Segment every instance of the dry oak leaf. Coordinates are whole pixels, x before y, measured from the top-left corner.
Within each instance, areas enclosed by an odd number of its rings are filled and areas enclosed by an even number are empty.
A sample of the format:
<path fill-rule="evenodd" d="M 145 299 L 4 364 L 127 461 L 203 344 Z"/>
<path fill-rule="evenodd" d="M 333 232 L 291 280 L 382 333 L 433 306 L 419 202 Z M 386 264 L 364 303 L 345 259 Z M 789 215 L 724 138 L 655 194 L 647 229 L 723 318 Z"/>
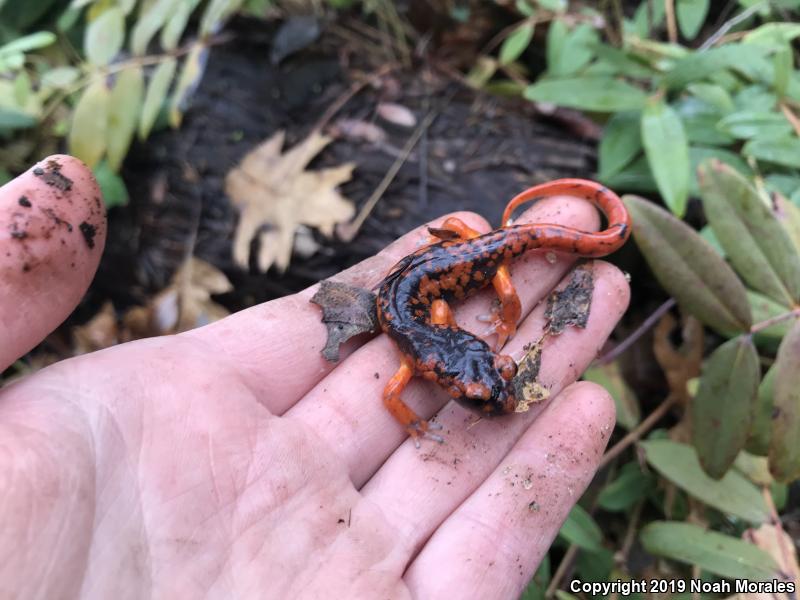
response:
<path fill-rule="evenodd" d="M 212 300 L 211 295 L 230 292 L 234 287 L 221 271 L 209 263 L 195 257 L 190 257 L 176 273 L 170 285 L 155 296 L 148 305 L 151 335 L 160 335 L 187 331 L 221 319 L 230 314 L 226 309 Z"/>
<path fill-rule="evenodd" d="M 291 257 L 295 232 L 299 224 L 318 228 L 325 236 L 331 236 L 336 224 L 351 219 L 355 212 L 353 204 L 334 189 L 351 178 L 354 163 L 347 163 L 334 168 L 306 172 L 305 167 L 332 139 L 315 130 L 304 140 L 281 155 L 285 132 L 279 131 L 246 155 L 238 166 L 231 170 L 226 177 L 225 192 L 242 210 L 233 245 L 234 261 L 245 269 L 248 265 L 251 243 L 254 237 L 259 236 L 257 263 L 259 270 L 265 271 L 274 264 L 281 271 L 286 270 Z"/>

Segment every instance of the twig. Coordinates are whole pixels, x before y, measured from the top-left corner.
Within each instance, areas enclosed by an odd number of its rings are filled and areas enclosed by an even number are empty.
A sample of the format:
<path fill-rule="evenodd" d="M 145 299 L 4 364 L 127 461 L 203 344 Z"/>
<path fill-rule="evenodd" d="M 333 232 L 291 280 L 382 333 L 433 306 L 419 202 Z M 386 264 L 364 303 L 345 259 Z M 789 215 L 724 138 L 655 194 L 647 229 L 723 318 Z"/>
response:
<path fill-rule="evenodd" d="M 579 549 L 575 544 L 569 546 L 569 547 L 561 561 L 548 586 L 545 593 L 545 598 L 550 598 L 554 597 L 556 591 L 557 591 L 562 579 L 564 578 L 574 559 Z"/>
<path fill-rule="evenodd" d="M 639 522 L 644 504 L 646 503 L 644 497 L 635 504 L 628 522 L 622 545 L 620 550 L 615 558 L 617 564 L 621 566 L 625 563 L 638 534 Z"/>
<path fill-rule="evenodd" d="M 370 75 L 360 80 L 355 82 L 329 106 L 317 122 L 314 128 L 315 131 L 321 131 L 341 108 L 351 99 L 365 87 L 381 78 L 394 69 L 395 65 L 389 64 L 385 64 Z"/>
<path fill-rule="evenodd" d="M 362 225 L 395 177 L 417 143 L 423 132 L 432 122 L 436 116 L 436 112 L 432 111 L 425 116 L 404 146 L 401 153 L 389 169 L 382 180 L 368 199 L 355 219 L 350 223 L 342 224 L 336 228 L 339 236 L 343 241 L 350 241 L 355 238 Z"/>
<path fill-rule="evenodd" d="M 796 318 L 800 317 L 800 306 L 790 311 L 770 318 L 755 324 L 750 329 L 750 334 L 756 333 L 776 324 L 792 318 Z"/>
<path fill-rule="evenodd" d="M 663 315 L 674 307 L 676 303 L 675 298 L 670 298 L 657 308 L 639 327 L 620 343 L 596 360 L 596 363 L 602 365 L 610 363 L 626 351 L 641 337 L 658 322 Z"/>
<path fill-rule="evenodd" d="M 738 15 L 733 17 L 727 21 L 697 49 L 701 52 L 707 50 L 716 44 L 731 28 L 744 21 L 761 9 L 768 1 L 764 0 L 751 6 Z"/>
<path fill-rule="evenodd" d="M 609 450 L 603 456 L 598 466 L 598 470 L 604 467 L 631 445 L 637 441 L 655 425 L 672 407 L 677 401 L 679 397 L 677 394 L 669 394 L 665 400 L 633 430 L 631 431 Z"/>
<path fill-rule="evenodd" d="M 419 159 L 418 164 L 419 169 L 418 200 L 418 206 L 423 209 L 428 207 L 428 128 L 426 127 L 423 131 L 420 141 Z M 425 86 L 426 94 L 423 100 L 423 107 L 427 115 L 430 111 L 430 95 L 427 82 L 426 80 Z"/>
<path fill-rule="evenodd" d="M 674 44 L 678 41 L 675 7 L 675 0 L 665 0 L 664 6 L 667 24 L 667 29 L 669 41 Z"/>
<path fill-rule="evenodd" d="M 800 136 L 800 119 L 794 114 L 789 106 L 784 102 L 780 102 L 779 105 L 781 110 L 786 118 L 791 124 L 795 131 L 796 135 Z"/>

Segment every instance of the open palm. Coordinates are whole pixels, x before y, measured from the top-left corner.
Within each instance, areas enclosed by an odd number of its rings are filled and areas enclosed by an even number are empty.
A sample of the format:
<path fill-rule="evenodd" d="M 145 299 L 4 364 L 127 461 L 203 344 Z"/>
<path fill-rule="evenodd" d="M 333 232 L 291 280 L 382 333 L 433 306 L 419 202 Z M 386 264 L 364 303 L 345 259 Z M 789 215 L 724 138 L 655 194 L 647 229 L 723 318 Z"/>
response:
<path fill-rule="evenodd" d="M 315 288 L 243 311 L 207 327 L 176 336 L 142 340 L 59 363 L 0 389 L 0 597 L 33 598 L 247 598 L 515 598 L 527 583 L 562 522 L 592 476 L 614 424 L 613 404 L 603 390 L 589 383 L 572 383 L 593 358 L 627 305 L 629 288 L 618 269 L 596 260 L 594 296 L 588 326 L 550 339 L 544 349 L 540 379 L 554 397 L 527 413 L 480 421 L 427 382 L 413 381 L 403 397 L 425 417 L 436 414 L 447 442 L 441 445 L 425 440 L 418 451 L 380 403 L 382 388 L 397 366 L 398 354 L 386 336 L 349 341 L 335 366 L 320 358 L 326 335 L 318 307 L 308 302 Z M 105 229 L 98 223 L 95 249 L 76 236 L 25 236 L 37 267 L 23 271 L 19 236 L 8 235 L 23 193 L 37 210 L 56 209 L 64 222 L 93 218 L 95 187 L 82 165 L 70 157 L 56 157 L 72 189 L 57 191 L 30 171 L 0 190 L 0 369 L 25 352 L 66 316 L 83 292 L 96 267 Z M 544 321 L 540 300 L 566 276 L 573 258 L 532 254 L 512 266 L 526 317 L 504 352 L 520 358 L 523 344 L 539 337 Z M 341 274 L 338 279 L 369 288 L 379 281 L 395 261 L 419 245 L 427 234 L 417 229 L 374 257 Z M 522 218 L 596 228 L 597 217 L 588 202 L 558 197 L 538 204 Z M 458 305 L 456 315 L 462 326 L 475 329 L 475 316 L 488 311 L 490 292 Z M 489 226 L 474 214 L 458 214 L 479 231 Z"/>

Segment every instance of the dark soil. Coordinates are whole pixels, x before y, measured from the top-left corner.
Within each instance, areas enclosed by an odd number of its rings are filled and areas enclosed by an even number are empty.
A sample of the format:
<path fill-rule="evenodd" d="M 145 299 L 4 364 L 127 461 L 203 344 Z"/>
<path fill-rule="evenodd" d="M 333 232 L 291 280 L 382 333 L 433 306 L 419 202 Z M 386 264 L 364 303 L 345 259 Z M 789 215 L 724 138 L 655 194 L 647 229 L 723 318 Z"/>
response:
<path fill-rule="evenodd" d="M 224 270 L 236 289 L 219 300 L 232 311 L 299 290 L 375 253 L 407 231 L 439 215 L 456 210 L 473 210 L 497 224 L 507 199 L 531 184 L 563 176 L 592 176 L 595 164 L 594 142 L 565 131 L 562 124 L 539 117 L 530 105 L 477 93 L 428 66 L 388 74 L 377 89 L 368 86 L 346 103 L 333 120 L 343 117 L 373 122 L 377 103 L 386 100 L 408 106 L 421 121 L 429 106 L 437 116 L 354 240 L 348 244 L 320 238 L 324 248 L 310 259 L 295 258 L 286 274 L 246 272 L 231 262 L 231 242 L 238 215 L 223 191 L 225 174 L 252 148 L 281 128 L 287 130 L 287 146 L 303 139 L 326 109 L 349 89 L 354 65 L 337 38 L 324 34 L 320 41 L 276 66 L 269 63 L 272 35 L 261 22 L 238 21 L 231 29 L 232 41 L 212 48 L 207 71 L 179 130 L 164 130 L 151 136 L 146 144 L 133 149 L 123 172 L 132 199 L 128 206 L 111 210 L 107 249 L 84 312 L 88 317 L 107 298 L 119 309 L 143 302 L 165 284 L 190 252 Z M 360 206 L 379 184 L 413 130 L 381 124 L 390 136 L 382 145 L 337 139 L 312 163 L 311 168 L 351 161 L 357 165 L 352 181 L 342 186 L 342 193 Z M 361 64 L 359 70 L 368 73 L 381 65 Z"/>

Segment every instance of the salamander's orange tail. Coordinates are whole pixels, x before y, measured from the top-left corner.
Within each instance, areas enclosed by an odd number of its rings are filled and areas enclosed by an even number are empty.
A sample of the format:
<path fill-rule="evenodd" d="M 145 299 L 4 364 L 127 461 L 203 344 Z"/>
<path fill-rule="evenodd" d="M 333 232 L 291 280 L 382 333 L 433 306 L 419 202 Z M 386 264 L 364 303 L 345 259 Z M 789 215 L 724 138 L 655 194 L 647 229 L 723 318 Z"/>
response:
<path fill-rule="evenodd" d="M 530 247 L 548 247 L 558 250 L 570 251 L 589 257 L 605 256 L 619 249 L 629 237 L 631 229 L 630 215 L 621 200 L 614 192 L 597 182 L 581 179 L 561 179 L 531 187 L 514 197 L 505 208 L 502 225 L 507 226 L 514 210 L 526 202 L 559 195 L 579 197 L 590 202 L 603 212 L 609 222 L 605 230 L 598 232 L 587 232 L 559 225 L 539 224 L 513 226 L 521 233 L 530 233 Z"/>

